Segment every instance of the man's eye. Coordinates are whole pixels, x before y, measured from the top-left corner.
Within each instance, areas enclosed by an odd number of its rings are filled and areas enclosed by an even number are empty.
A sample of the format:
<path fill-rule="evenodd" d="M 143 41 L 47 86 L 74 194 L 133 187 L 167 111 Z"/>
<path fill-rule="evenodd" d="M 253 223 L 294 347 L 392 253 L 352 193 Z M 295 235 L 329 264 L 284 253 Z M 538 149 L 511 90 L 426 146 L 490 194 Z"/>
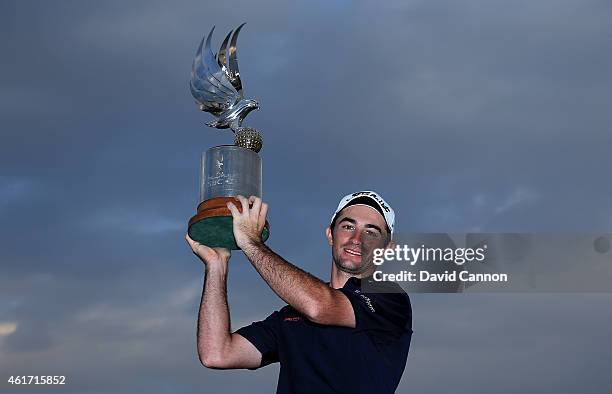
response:
<path fill-rule="evenodd" d="M 377 231 L 371 230 L 366 230 L 366 233 L 368 236 L 376 238 L 377 237 L 380 235 Z"/>
<path fill-rule="evenodd" d="M 346 224 L 342 226 L 342 228 L 348 230 L 352 230 L 354 227 L 352 225 Z"/>

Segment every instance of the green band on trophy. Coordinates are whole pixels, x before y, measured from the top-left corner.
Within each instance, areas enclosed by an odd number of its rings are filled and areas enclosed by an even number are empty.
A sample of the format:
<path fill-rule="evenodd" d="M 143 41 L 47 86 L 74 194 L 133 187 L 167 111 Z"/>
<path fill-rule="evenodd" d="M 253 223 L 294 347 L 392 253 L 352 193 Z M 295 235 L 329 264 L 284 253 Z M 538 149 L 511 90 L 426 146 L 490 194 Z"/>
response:
<path fill-rule="evenodd" d="M 201 243 L 211 247 L 223 247 L 231 250 L 235 250 L 239 249 L 233 236 L 232 227 L 232 216 L 219 216 L 217 217 L 211 217 L 200 220 L 189 227 L 189 236 L 193 239 Z M 262 235 L 262 240 L 265 241 L 268 239 L 269 233 L 268 229 L 264 228 Z"/>

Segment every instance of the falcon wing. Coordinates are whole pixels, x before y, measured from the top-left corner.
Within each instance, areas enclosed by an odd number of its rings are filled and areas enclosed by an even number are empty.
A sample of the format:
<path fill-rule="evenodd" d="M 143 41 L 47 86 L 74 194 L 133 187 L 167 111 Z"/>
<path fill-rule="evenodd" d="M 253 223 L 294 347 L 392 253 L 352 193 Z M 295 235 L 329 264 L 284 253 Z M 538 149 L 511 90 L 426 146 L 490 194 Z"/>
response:
<path fill-rule="evenodd" d="M 219 65 L 226 74 L 228 79 L 240 95 L 242 99 L 243 96 L 242 85 L 240 77 L 237 59 L 237 49 L 236 45 L 238 36 L 241 29 L 246 23 L 242 23 L 235 31 L 232 36 L 232 31 L 226 36 L 219 51 L 217 60 Z M 229 64 L 227 60 L 227 45 L 230 41 L 229 56 Z M 230 35 L 231 37 L 231 43 L 230 40 Z"/>
<path fill-rule="evenodd" d="M 236 30 L 232 37 L 229 50 L 229 79 L 232 84 L 238 92 L 242 94 L 242 85 L 240 77 L 238 66 L 237 51 L 237 47 L 236 47 L 238 35 L 241 29 L 245 23 L 242 23 Z"/>
<path fill-rule="evenodd" d="M 190 84 L 190 89 L 193 96 L 198 103 L 202 105 L 202 110 L 218 115 L 241 98 L 241 95 L 230 81 L 226 69 L 221 67 L 210 47 L 211 38 L 214 31 L 214 26 L 207 37 L 203 38 L 198 48 L 193 63 Z"/>

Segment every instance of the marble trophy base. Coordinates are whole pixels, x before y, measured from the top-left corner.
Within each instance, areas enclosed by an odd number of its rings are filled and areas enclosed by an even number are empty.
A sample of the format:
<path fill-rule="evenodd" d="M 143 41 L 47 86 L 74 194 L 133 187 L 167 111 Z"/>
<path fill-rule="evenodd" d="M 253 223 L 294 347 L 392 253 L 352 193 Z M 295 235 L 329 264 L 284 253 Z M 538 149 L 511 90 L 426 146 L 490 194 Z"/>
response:
<path fill-rule="evenodd" d="M 233 234 L 233 219 L 231 213 L 227 207 L 227 202 L 232 202 L 242 212 L 240 201 L 234 197 L 215 197 L 200 203 L 197 209 L 197 214 L 189 220 L 188 229 L 189 236 L 194 240 L 210 247 L 223 247 L 232 250 L 239 250 Z M 265 241 L 269 238 L 269 224 L 266 220 L 265 226 L 262 232 L 262 240 Z"/>

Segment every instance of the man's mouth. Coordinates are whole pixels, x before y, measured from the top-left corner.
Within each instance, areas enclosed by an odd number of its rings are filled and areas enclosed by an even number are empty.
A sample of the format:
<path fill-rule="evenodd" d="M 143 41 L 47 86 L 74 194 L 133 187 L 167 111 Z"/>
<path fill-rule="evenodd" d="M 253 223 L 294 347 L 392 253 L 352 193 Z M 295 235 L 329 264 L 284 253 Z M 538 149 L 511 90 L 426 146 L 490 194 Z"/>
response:
<path fill-rule="evenodd" d="M 361 256 L 361 251 L 359 250 L 344 248 L 345 253 L 356 256 Z"/>

